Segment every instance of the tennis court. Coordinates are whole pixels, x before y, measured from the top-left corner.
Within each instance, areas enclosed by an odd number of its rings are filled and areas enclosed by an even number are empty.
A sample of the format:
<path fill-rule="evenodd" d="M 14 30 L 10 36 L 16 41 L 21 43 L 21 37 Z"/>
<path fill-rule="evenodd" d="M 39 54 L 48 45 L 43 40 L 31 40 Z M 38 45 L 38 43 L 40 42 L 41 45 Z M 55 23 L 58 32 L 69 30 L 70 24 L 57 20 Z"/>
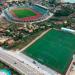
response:
<path fill-rule="evenodd" d="M 56 30 L 50 30 L 49 32 L 45 34 L 42 38 L 38 40 L 23 52 L 23 53 L 37 61 L 42 64 L 50 68 L 51 68 L 56 71 L 64 75 L 66 72 L 72 60 L 73 54 L 75 51 L 75 35 L 71 34 L 70 33 Z"/>

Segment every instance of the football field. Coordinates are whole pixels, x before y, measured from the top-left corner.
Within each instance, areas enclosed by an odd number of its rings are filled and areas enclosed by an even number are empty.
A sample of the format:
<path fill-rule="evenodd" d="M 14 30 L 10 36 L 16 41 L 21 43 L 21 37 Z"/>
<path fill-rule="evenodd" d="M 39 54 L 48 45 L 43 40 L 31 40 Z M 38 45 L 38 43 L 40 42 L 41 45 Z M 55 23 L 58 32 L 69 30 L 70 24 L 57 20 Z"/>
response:
<path fill-rule="evenodd" d="M 18 10 L 15 9 L 11 11 L 15 12 L 14 13 L 18 18 L 22 18 L 34 16 L 37 14 L 32 11 L 33 10 L 25 9 L 16 9 Z"/>
<path fill-rule="evenodd" d="M 75 35 L 71 34 L 70 33 L 56 30 L 50 30 L 50 31 L 43 36 L 43 37 L 38 40 L 23 52 L 23 53 L 37 61 L 42 64 L 48 67 L 53 69 L 58 72 L 62 74 L 65 74 L 72 60 L 73 54 L 75 51 Z"/>

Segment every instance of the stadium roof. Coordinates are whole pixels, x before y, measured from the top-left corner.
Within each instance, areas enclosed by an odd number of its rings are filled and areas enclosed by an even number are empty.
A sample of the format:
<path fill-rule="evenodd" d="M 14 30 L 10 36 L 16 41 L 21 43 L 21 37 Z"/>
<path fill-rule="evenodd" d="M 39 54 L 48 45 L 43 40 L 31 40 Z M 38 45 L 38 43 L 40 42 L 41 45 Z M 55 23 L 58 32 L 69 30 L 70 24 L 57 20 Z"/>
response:
<path fill-rule="evenodd" d="M 25 54 L 30 57 L 42 64 L 50 68 L 51 68 L 56 71 L 62 74 L 65 74 L 67 70 L 68 69 L 73 57 L 73 53 L 75 52 L 75 36 L 74 35 L 67 32 L 60 31 L 56 30 L 51 30 L 46 34 L 42 37 L 42 38 L 38 40 L 28 48 L 24 51 L 24 55 Z"/>

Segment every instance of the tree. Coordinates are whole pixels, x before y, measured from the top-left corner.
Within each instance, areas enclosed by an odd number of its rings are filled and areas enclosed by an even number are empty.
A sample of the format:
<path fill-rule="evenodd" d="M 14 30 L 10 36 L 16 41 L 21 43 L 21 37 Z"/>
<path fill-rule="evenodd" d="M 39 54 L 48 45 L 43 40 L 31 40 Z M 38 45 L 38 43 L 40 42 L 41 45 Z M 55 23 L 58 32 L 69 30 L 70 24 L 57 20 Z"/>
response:
<path fill-rule="evenodd" d="M 10 31 L 16 31 L 18 27 L 19 26 L 14 23 L 11 23 L 8 28 Z"/>
<path fill-rule="evenodd" d="M 4 66 L 4 64 L 2 63 L 0 63 L 0 68 L 3 68 Z"/>
<path fill-rule="evenodd" d="M 62 7 L 62 9 L 61 10 L 57 10 L 55 14 L 56 17 L 64 16 L 68 16 L 74 12 L 71 8 L 67 7 Z"/>
<path fill-rule="evenodd" d="M 70 18 L 67 20 L 66 26 L 70 26 L 71 27 L 72 22 Z"/>
<path fill-rule="evenodd" d="M 56 4 L 56 0 L 49 0 L 49 3 L 52 4 Z"/>

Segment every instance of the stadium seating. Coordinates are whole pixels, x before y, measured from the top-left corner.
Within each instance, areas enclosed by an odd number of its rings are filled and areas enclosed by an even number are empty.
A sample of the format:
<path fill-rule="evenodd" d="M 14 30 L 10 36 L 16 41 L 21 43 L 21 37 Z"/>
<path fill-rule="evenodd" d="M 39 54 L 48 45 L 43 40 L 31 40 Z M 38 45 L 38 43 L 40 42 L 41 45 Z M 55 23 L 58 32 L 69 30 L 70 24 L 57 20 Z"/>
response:
<path fill-rule="evenodd" d="M 27 17 L 23 18 L 18 18 L 10 12 L 9 11 L 13 9 L 14 9 L 14 6 L 10 8 L 9 9 L 8 11 L 8 9 L 4 11 L 5 16 L 6 16 L 11 20 L 15 21 L 19 22 L 17 21 L 22 22 L 32 22 L 40 20 L 45 18 L 45 17 L 48 12 L 46 11 L 48 10 L 40 6 L 36 5 L 34 5 L 30 6 L 26 4 L 27 5 L 21 4 L 21 7 L 20 4 L 16 4 L 15 7 L 18 8 L 26 8 L 27 10 L 27 8 L 31 10 L 36 13 L 36 16 Z M 22 5 L 23 5 L 23 6 L 22 7 Z"/>
<path fill-rule="evenodd" d="M 47 10 L 39 6 L 35 5 L 33 7 L 34 11 L 35 9 L 38 13 L 39 11 L 42 15 L 43 14 L 47 13 Z"/>

